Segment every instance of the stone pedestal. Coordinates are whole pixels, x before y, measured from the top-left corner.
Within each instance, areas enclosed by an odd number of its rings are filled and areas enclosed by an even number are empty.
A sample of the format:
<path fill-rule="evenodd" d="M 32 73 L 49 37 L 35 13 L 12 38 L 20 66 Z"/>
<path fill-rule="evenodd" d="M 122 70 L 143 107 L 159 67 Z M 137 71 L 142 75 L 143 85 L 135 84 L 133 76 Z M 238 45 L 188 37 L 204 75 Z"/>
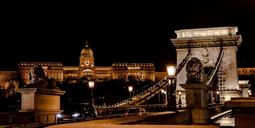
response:
<path fill-rule="evenodd" d="M 60 95 L 62 95 L 66 92 L 56 89 L 49 89 L 31 88 L 22 88 L 17 91 L 21 93 L 22 102 L 21 103 L 21 108 L 20 112 L 34 112 L 35 116 L 35 122 L 37 123 L 48 124 L 52 124 L 56 123 L 56 114 L 60 112 L 61 112 L 60 107 Z"/>
<path fill-rule="evenodd" d="M 189 108 L 191 110 L 192 118 L 194 124 L 202 124 L 209 123 L 210 119 L 208 109 L 208 103 L 207 96 L 208 88 L 203 84 L 181 84 L 182 88 L 186 89 L 186 100 L 187 108 Z"/>
<path fill-rule="evenodd" d="M 231 100 L 225 102 L 226 107 L 232 109 L 234 115 L 235 121 L 235 127 L 238 128 L 250 128 L 255 126 L 255 97 L 244 98 L 238 97 L 240 98 L 231 98 Z"/>
<path fill-rule="evenodd" d="M 34 110 L 35 93 L 37 89 L 38 88 L 21 88 L 23 89 L 18 89 L 18 92 L 21 93 L 21 108 L 20 112 L 33 112 Z"/>

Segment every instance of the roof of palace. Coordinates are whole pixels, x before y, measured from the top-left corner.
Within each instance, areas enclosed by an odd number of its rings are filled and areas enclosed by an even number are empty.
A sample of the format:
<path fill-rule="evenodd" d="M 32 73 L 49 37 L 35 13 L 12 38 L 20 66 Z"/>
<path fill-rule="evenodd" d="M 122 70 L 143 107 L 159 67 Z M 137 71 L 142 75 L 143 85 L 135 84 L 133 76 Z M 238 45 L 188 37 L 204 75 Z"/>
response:
<path fill-rule="evenodd" d="M 81 56 L 89 57 L 93 57 L 93 52 L 91 48 L 89 48 L 88 43 L 86 40 L 86 45 L 85 46 L 82 50 L 81 52 Z"/>

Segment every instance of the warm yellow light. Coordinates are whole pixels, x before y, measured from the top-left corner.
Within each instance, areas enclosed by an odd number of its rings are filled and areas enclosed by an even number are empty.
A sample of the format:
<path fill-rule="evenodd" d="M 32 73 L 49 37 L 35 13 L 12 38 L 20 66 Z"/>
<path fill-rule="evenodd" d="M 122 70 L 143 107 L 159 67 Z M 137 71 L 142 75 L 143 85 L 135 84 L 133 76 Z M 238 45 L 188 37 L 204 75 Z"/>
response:
<path fill-rule="evenodd" d="M 169 78 L 168 83 L 170 86 L 172 82 Z"/>
<path fill-rule="evenodd" d="M 252 95 L 252 94 L 251 90 L 248 90 L 248 95 Z"/>
<path fill-rule="evenodd" d="M 216 92 L 218 96 L 219 92 L 219 91 Z"/>
<path fill-rule="evenodd" d="M 225 101 L 227 101 L 231 100 L 231 96 L 230 95 L 226 95 L 225 97 Z"/>
<path fill-rule="evenodd" d="M 177 38 L 184 38 L 205 37 L 223 36 L 236 35 L 237 31 L 238 31 L 237 27 L 213 27 L 209 28 L 205 28 L 189 29 L 184 29 L 175 31 L 176 35 L 177 33 Z"/>
<path fill-rule="evenodd" d="M 166 91 L 163 89 L 161 89 L 161 93 L 164 94 L 166 94 Z"/>
<path fill-rule="evenodd" d="M 89 84 L 89 88 L 94 88 L 94 81 L 89 81 L 88 84 Z"/>
<path fill-rule="evenodd" d="M 179 95 L 181 95 L 181 92 L 178 92 Z"/>
<path fill-rule="evenodd" d="M 248 85 L 249 84 L 249 80 L 240 80 L 238 81 L 239 85 Z"/>
<path fill-rule="evenodd" d="M 131 92 L 133 91 L 133 86 L 128 86 L 128 91 Z"/>
<path fill-rule="evenodd" d="M 174 76 L 175 74 L 175 66 L 167 66 L 167 72 L 169 76 Z"/>

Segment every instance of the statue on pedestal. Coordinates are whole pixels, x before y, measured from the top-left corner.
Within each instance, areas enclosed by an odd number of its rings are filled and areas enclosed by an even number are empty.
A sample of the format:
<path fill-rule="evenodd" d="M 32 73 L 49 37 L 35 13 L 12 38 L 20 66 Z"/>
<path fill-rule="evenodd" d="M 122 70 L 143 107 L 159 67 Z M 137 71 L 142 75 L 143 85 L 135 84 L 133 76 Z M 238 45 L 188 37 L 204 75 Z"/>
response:
<path fill-rule="evenodd" d="M 36 66 L 32 67 L 29 73 L 29 83 L 25 88 L 21 88 L 18 90 L 21 94 L 21 108 L 20 112 L 33 112 L 34 114 L 34 122 L 38 123 L 47 124 L 55 124 L 57 120 L 56 115 L 57 113 L 61 112 L 60 107 L 60 95 L 64 95 L 65 91 L 61 91 L 57 86 L 56 81 L 52 78 L 48 78 L 45 73 L 43 69 L 40 65 L 34 65 Z"/>
<path fill-rule="evenodd" d="M 186 77 L 187 75 L 187 79 L 186 83 L 188 84 L 189 83 L 202 83 L 202 77 L 203 69 L 203 65 L 199 59 L 195 58 L 191 58 L 191 60 L 187 62 L 186 69 L 187 74 Z"/>
<path fill-rule="evenodd" d="M 190 58 L 192 59 L 188 61 L 186 67 L 187 75 L 186 73 L 187 79 L 186 84 L 180 85 L 185 89 L 186 95 L 186 100 L 187 106 L 191 111 L 192 119 L 193 123 L 201 124 L 205 124 L 209 122 L 210 120 L 210 118 L 208 110 L 208 102 L 207 98 L 208 88 L 205 84 L 203 80 L 204 74 L 204 70 L 202 62 L 199 59 L 195 58 Z"/>
<path fill-rule="evenodd" d="M 54 78 L 50 78 L 46 77 L 45 73 L 43 69 L 40 65 L 36 65 L 32 68 L 31 69 L 29 75 L 29 81 L 30 79 L 29 83 L 31 83 L 27 86 L 30 87 L 42 88 L 51 89 L 58 89 L 57 84 L 56 86 L 56 82 Z"/>

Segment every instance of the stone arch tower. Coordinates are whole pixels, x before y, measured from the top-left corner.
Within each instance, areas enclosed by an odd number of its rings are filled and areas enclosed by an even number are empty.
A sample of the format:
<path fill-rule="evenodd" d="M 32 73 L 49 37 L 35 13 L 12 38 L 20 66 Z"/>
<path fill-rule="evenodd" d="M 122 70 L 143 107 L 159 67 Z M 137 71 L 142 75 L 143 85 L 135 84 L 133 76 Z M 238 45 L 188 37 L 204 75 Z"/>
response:
<path fill-rule="evenodd" d="M 171 40 L 176 48 L 177 56 L 177 72 L 176 76 L 177 82 L 176 89 L 177 94 L 183 94 L 181 95 L 177 95 L 177 99 L 181 98 L 185 103 L 185 90 L 179 84 L 185 84 L 186 80 L 186 68 L 185 70 L 186 62 L 188 61 L 193 57 L 198 58 L 203 63 L 203 67 L 208 69 L 206 76 L 204 80 L 205 83 L 208 87 L 215 75 L 216 76 L 218 89 L 220 97 L 221 102 L 228 100 L 232 97 L 240 96 L 239 91 L 240 91 L 238 83 L 237 65 L 237 61 L 236 54 L 237 48 L 241 43 L 242 40 L 241 35 L 237 35 L 238 29 L 237 27 L 214 27 L 210 28 L 206 28 L 188 29 L 176 30 L 177 38 Z M 182 92 L 184 93 L 177 93 Z"/>

